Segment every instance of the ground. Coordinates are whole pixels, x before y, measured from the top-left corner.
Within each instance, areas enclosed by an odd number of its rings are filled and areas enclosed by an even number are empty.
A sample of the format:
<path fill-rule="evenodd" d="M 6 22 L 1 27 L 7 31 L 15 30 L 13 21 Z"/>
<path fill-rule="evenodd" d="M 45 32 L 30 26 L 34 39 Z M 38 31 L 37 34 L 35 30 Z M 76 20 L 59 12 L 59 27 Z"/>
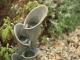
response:
<path fill-rule="evenodd" d="M 47 45 L 43 46 L 43 45 L 38 48 L 40 48 L 40 52 L 37 58 L 37 60 L 80 60 L 80 26 L 76 28 L 75 31 L 74 31 L 70 33 L 68 34 L 70 35 L 63 35 L 63 37 L 61 37 L 55 40 L 50 41 L 51 43 Z"/>

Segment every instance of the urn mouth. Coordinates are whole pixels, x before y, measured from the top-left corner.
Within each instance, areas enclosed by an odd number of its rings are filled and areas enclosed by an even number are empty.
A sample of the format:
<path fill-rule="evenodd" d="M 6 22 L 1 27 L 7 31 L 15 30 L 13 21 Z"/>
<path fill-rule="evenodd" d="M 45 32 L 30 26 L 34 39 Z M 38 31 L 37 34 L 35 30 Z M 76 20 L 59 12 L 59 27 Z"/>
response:
<path fill-rule="evenodd" d="M 28 46 L 31 44 L 30 37 L 28 33 L 26 31 L 23 26 L 23 24 L 19 23 L 15 25 L 14 28 L 14 32 L 15 36 L 20 44 Z"/>
<path fill-rule="evenodd" d="M 40 25 L 43 21 L 46 16 L 47 16 L 48 10 L 47 6 L 43 5 L 41 5 L 31 10 L 31 12 L 27 15 L 25 20 L 24 23 L 24 28 L 27 29 L 32 29 Z"/>
<path fill-rule="evenodd" d="M 35 53 L 31 50 L 27 50 L 26 52 L 25 50 L 24 56 L 27 57 L 31 57 L 35 55 Z"/>
<path fill-rule="evenodd" d="M 22 57 L 28 59 L 35 58 L 38 54 L 38 49 L 37 48 L 35 49 L 26 49 L 26 51 L 22 53 Z"/>

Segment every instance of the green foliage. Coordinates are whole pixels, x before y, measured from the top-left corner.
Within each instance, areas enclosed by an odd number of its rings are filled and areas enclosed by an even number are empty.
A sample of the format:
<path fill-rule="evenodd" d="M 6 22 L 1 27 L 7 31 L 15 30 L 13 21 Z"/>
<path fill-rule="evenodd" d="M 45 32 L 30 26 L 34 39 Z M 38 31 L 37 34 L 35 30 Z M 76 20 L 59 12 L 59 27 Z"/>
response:
<path fill-rule="evenodd" d="M 59 8 L 58 6 L 58 11 L 57 9 L 58 13 L 58 17 L 57 22 L 56 22 L 58 26 L 55 26 L 55 23 L 54 26 L 56 27 L 53 28 L 53 32 L 56 28 L 56 30 L 58 33 L 62 33 L 67 32 L 65 33 L 73 31 L 77 25 L 79 25 L 78 21 L 79 22 L 80 22 L 79 18 L 80 20 L 79 16 L 80 17 L 78 14 L 79 14 L 80 14 L 78 11 L 78 13 L 74 10 L 78 10 L 80 9 L 79 6 L 80 4 L 78 0 L 78 2 L 74 0 L 73 1 L 71 0 L 65 0 L 63 5 L 62 3 Z M 77 8 L 78 9 L 76 9 L 76 8 Z M 57 29 L 58 28 L 60 29 Z"/>
<path fill-rule="evenodd" d="M 41 37 L 43 45 L 44 44 L 48 44 L 49 42 L 49 40 L 47 36 L 42 36 L 44 37 Z"/>
<path fill-rule="evenodd" d="M 4 43 L 8 43 L 8 41 L 12 34 L 12 27 L 11 22 L 9 17 L 5 18 L 4 19 L 4 23 L 2 27 L 1 28 L 1 34 L 3 42 Z"/>
<path fill-rule="evenodd" d="M 57 8 L 57 4 L 55 4 L 53 0 L 46 0 L 42 1 L 44 0 L 39 0 L 39 3 L 43 4 L 47 6 L 49 10 L 49 12 L 48 16 L 52 16 L 52 18 L 54 13 L 56 6 Z"/>
<path fill-rule="evenodd" d="M 40 5 L 39 4 L 37 1 L 35 1 L 31 2 L 33 1 L 29 1 L 26 6 L 25 6 L 28 12 L 29 12 L 34 8 Z"/>
<path fill-rule="evenodd" d="M 7 0 L 0 0 L 0 4 L 7 3 Z"/>
<path fill-rule="evenodd" d="M 16 5 L 14 4 L 12 5 L 11 10 L 12 10 L 16 13 L 16 17 L 14 19 L 15 21 L 19 20 L 19 23 L 21 19 L 19 18 L 23 18 L 22 19 L 34 8 L 40 5 L 39 4 L 37 1 L 29 1 L 28 3 L 23 5 L 24 6 L 19 6 L 17 3 Z"/>
<path fill-rule="evenodd" d="M 54 18 L 50 19 L 51 25 L 49 28 L 49 32 L 52 34 L 61 35 L 61 34 L 70 32 L 74 30 L 76 26 L 80 25 L 79 21 L 80 22 L 79 18 L 80 20 L 80 14 L 79 16 L 80 12 L 79 13 L 80 9 L 79 7 L 80 5 L 79 1 L 80 2 L 79 0 L 78 1 L 72 0 L 64 0 L 63 4 L 62 4 L 56 8 L 57 14 L 57 19 L 52 19 Z M 55 17 L 56 17 L 56 16 L 55 15 Z"/>
<path fill-rule="evenodd" d="M 4 21 L 4 22 L 1 28 L 0 29 L 0 36 L 3 38 L 1 39 L 2 41 L 0 49 L 0 57 L 4 60 L 11 60 L 11 55 L 14 51 L 15 53 L 15 48 L 10 48 L 9 43 L 9 41 L 12 35 L 12 29 L 13 31 L 12 26 L 12 25 L 11 21 L 9 17 L 7 17 L 3 19 Z"/>
<path fill-rule="evenodd" d="M 14 51 L 15 53 L 16 48 L 9 48 L 8 45 L 8 43 L 6 47 L 0 47 L 0 57 L 1 55 L 3 59 L 6 60 L 11 60 L 11 55 Z"/>
<path fill-rule="evenodd" d="M 80 0 L 75 1 L 77 0 L 46 0 L 42 1 L 44 0 L 39 0 L 39 3 L 43 4 L 48 6 L 49 12 L 48 16 L 47 17 L 49 22 L 48 23 L 46 22 L 47 25 L 44 25 L 49 27 L 47 28 L 49 33 L 50 33 L 53 38 L 55 36 L 53 35 L 59 36 L 64 33 L 68 33 L 74 30 L 75 30 L 75 29 L 79 24 L 80 26 Z"/>

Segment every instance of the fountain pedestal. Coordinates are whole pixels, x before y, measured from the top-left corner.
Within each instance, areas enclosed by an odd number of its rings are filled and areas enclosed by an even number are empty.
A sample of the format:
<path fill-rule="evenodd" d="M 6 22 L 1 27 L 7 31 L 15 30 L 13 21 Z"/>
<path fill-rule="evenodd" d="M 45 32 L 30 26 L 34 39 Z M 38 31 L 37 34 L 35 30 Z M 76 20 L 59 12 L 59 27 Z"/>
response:
<path fill-rule="evenodd" d="M 18 23 L 14 26 L 14 30 L 15 36 L 17 40 L 17 41 L 20 45 L 21 46 L 18 51 L 12 54 L 12 60 L 35 60 L 35 59 L 38 54 L 39 49 L 37 49 L 37 44 L 38 38 L 41 33 L 42 29 L 41 28 L 41 24 L 46 16 L 47 16 L 48 10 L 48 9 L 45 5 L 41 5 L 37 7 L 31 10 L 31 11 L 27 16 L 23 24 L 22 23 Z"/>

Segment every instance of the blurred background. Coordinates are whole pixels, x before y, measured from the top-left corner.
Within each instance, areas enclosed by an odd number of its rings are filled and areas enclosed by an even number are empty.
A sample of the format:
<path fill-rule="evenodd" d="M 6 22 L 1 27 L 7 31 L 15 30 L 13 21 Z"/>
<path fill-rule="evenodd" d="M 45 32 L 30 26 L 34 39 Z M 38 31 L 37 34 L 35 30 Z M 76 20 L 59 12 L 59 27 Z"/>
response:
<path fill-rule="evenodd" d="M 48 7 L 49 11 L 47 16 L 43 22 L 42 24 L 44 26 L 42 27 L 43 31 L 40 36 L 39 39 L 39 47 L 42 51 L 42 52 L 46 51 L 46 49 L 49 51 L 45 52 L 45 53 L 44 57 L 45 55 L 47 56 L 45 60 L 49 59 L 54 60 L 60 60 L 58 59 L 67 60 L 79 60 L 80 58 L 80 0 L 0 0 L 0 60 L 11 60 L 11 54 L 15 52 L 17 49 L 17 47 L 19 47 L 18 43 L 16 43 L 14 34 L 13 29 L 15 24 L 19 22 L 23 23 L 24 20 L 28 13 L 34 8 L 40 5 L 46 5 Z M 60 52 L 58 52 L 59 49 Z M 47 54 L 50 53 L 52 54 Z M 54 50 L 55 48 L 55 52 Z M 38 58 L 37 60 L 39 60 Z M 60 50 L 61 49 L 63 50 Z M 52 52 L 49 52 L 50 51 Z M 57 54 L 56 52 L 57 51 Z"/>

